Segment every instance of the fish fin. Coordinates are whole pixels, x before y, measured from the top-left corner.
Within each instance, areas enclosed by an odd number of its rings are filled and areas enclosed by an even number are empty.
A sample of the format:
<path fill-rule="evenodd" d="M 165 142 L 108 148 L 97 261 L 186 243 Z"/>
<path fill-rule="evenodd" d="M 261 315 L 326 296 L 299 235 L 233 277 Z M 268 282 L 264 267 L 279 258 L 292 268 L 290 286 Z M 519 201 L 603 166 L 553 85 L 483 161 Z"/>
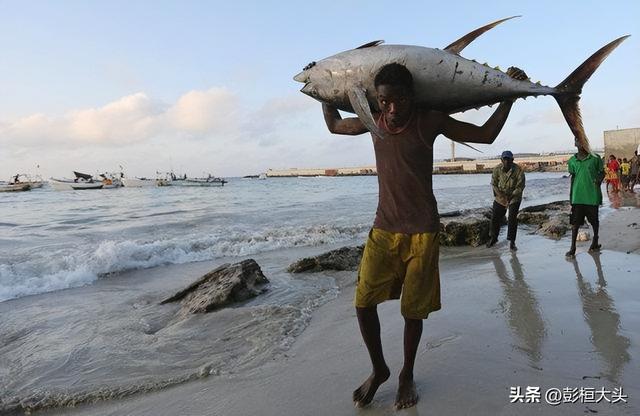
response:
<path fill-rule="evenodd" d="M 580 94 L 585 83 L 609 54 L 622 42 L 631 35 L 626 35 L 615 40 L 606 45 L 593 54 L 586 60 L 564 80 L 559 84 L 555 88 L 557 92 L 553 94 L 560 107 L 564 117 L 575 137 L 584 149 L 590 153 L 590 145 L 583 126 L 582 119 L 579 106 Z"/>
<path fill-rule="evenodd" d="M 474 150 L 480 153 L 484 153 L 482 151 L 472 146 L 467 143 L 462 141 L 454 140 L 457 143 L 461 144 Z"/>
<path fill-rule="evenodd" d="M 559 92 L 564 92 L 580 94 L 583 86 L 590 77 L 609 54 L 630 35 L 625 35 L 611 42 L 600 49 L 592 55 L 586 60 L 564 80 L 555 87 Z"/>
<path fill-rule="evenodd" d="M 357 87 L 348 91 L 348 95 L 352 107 L 354 111 L 358 116 L 361 121 L 370 132 L 379 138 L 384 139 L 386 135 L 383 130 L 379 128 L 373 118 L 368 100 L 367 100 L 365 88 Z"/>
<path fill-rule="evenodd" d="M 487 31 L 491 29 L 499 24 L 503 22 L 517 17 L 522 17 L 519 15 L 517 16 L 513 16 L 499 20 L 489 24 L 475 30 L 460 38 L 444 48 L 444 50 L 455 54 L 459 54 L 463 49 L 478 37 Z"/>
<path fill-rule="evenodd" d="M 383 41 L 385 40 L 375 40 L 362 45 L 354 49 L 361 49 L 378 46 L 379 45 L 385 42 Z"/>

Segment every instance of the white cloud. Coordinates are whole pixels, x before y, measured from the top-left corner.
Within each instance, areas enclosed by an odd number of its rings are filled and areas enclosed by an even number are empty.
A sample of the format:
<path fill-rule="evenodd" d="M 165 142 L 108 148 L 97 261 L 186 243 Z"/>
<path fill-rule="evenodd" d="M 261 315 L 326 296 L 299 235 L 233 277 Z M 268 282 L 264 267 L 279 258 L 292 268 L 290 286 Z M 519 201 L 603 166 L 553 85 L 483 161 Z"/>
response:
<path fill-rule="evenodd" d="M 177 130 L 198 135 L 220 131 L 232 128 L 235 124 L 238 108 L 238 101 L 235 95 L 225 88 L 212 88 L 206 91 L 191 91 L 180 97 L 177 101 L 167 112 L 167 117 L 171 126 Z"/>
<path fill-rule="evenodd" d="M 119 99 L 100 108 L 75 111 L 65 116 L 63 125 L 67 132 L 66 136 L 75 141 L 79 142 L 120 144 L 146 140 L 156 134 L 162 119 L 162 104 L 154 103 L 145 93 L 137 93 Z M 57 134 L 65 133 L 62 131 Z"/>
<path fill-rule="evenodd" d="M 218 87 L 210 89 L 188 91 L 171 103 L 161 102 L 141 92 L 123 97 L 100 107 L 74 110 L 56 117 L 40 113 L 0 123 L 0 180 L 16 172 L 30 171 L 40 164 L 43 176 L 68 176 L 71 169 L 89 172 L 112 170 L 123 164 L 127 175 L 151 176 L 158 171 L 174 170 L 191 176 L 209 172 L 225 176 L 256 174 L 271 168 L 361 166 L 375 163 L 369 134 L 353 137 L 332 135 L 326 129 L 319 103 L 301 94 L 274 97 L 253 108 L 247 107 L 232 90 Z M 572 135 L 553 100 L 517 101 L 504 128 L 493 145 L 477 145 L 484 153 L 480 154 L 462 146 L 455 147 L 457 156 L 485 157 L 509 148 L 515 152 L 544 151 L 571 149 L 573 145 Z M 623 114 L 614 108 L 590 108 L 584 106 L 585 127 L 595 147 L 601 144 L 602 129 L 614 128 L 618 124 L 625 127 L 637 117 L 637 112 L 624 108 Z M 459 119 L 481 125 L 495 112 L 496 106 L 454 115 Z M 450 141 L 441 137 L 437 140 L 434 151 L 436 158 L 450 157 Z"/>
<path fill-rule="evenodd" d="M 227 130 L 236 123 L 235 117 L 238 110 L 237 99 L 234 94 L 223 88 L 214 88 L 204 91 L 191 91 L 183 95 L 171 106 L 152 99 L 142 92 L 126 96 L 98 108 L 74 110 L 60 117 L 51 117 L 41 114 L 36 114 L 0 124 L 0 144 L 10 147 L 35 147 L 51 145 L 66 147 L 91 146 L 95 145 L 108 146 L 121 146 L 127 144 L 142 142 L 164 135 L 183 137 L 188 136 L 200 136 Z"/>

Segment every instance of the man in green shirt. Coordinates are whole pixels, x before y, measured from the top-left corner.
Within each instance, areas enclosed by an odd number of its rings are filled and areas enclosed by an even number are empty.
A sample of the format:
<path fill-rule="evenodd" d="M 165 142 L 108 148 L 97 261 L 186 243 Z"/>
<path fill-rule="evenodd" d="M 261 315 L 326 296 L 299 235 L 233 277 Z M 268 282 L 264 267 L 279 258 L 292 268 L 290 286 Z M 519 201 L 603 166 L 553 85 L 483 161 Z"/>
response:
<path fill-rule="evenodd" d="M 492 178 L 492 186 L 495 199 L 493 205 L 493 209 L 490 236 L 490 240 L 487 244 L 487 247 L 491 247 L 497 242 L 500 229 L 501 221 L 504 217 L 508 208 L 508 231 L 507 238 L 510 242 L 510 249 L 514 251 L 518 249 L 515 244 L 517 229 L 517 216 L 522 198 L 523 190 L 525 186 L 525 177 L 523 169 L 518 165 L 514 163 L 513 155 L 511 151 L 507 150 L 502 153 L 501 158 L 502 163 L 493 169 Z"/>
<path fill-rule="evenodd" d="M 597 155 L 590 153 L 580 145 L 580 142 L 576 139 L 575 144 L 578 149 L 578 153 L 571 157 L 568 162 L 568 170 L 571 176 L 570 202 L 571 206 L 570 222 L 572 226 L 571 247 L 565 256 L 570 257 L 575 257 L 577 235 L 580 227 L 584 224 L 585 217 L 591 225 L 593 229 L 593 239 L 589 251 L 598 251 L 601 247 L 598 240 L 599 236 L 599 230 L 598 209 L 602 202 L 602 194 L 600 186 L 604 177 L 604 165 L 602 159 Z"/>

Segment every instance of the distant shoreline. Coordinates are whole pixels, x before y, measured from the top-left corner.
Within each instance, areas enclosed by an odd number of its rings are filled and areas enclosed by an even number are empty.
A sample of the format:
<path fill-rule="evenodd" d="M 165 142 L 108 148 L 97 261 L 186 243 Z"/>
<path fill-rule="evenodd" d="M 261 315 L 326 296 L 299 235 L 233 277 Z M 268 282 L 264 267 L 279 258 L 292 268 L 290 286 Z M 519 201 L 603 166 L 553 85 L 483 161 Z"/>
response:
<path fill-rule="evenodd" d="M 377 170 L 375 166 L 365 166 L 361 167 L 313 168 L 268 169 L 266 176 L 270 178 L 293 177 L 312 177 L 361 176 L 377 176 Z M 501 163 L 500 158 L 486 159 L 474 159 L 458 158 L 458 159 L 434 162 L 433 174 L 482 174 L 491 173 L 494 167 Z M 561 154 L 541 155 L 515 155 L 515 162 L 521 166 L 527 172 L 563 172 L 567 170 L 567 162 L 574 153 L 565 153 Z"/>

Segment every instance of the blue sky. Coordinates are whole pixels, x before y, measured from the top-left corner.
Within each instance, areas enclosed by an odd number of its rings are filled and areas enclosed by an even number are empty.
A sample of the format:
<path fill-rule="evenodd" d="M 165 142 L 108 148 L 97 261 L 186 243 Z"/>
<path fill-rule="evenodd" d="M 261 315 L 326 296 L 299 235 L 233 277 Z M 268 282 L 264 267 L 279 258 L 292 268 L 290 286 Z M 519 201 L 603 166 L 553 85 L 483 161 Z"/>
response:
<path fill-rule="evenodd" d="M 291 79 L 308 61 L 317 60 L 375 39 L 384 39 L 388 43 L 442 47 L 479 26 L 504 17 L 521 14 L 480 37 L 463 51 L 462 56 L 505 68 L 514 64 L 545 85 L 556 85 L 598 48 L 621 35 L 632 34 L 604 63 L 585 85 L 581 102 L 586 131 L 595 147 L 602 145 L 602 130 L 640 127 L 640 83 L 635 75 L 640 69 L 640 3 L 633 1 L 592 2 L 582 1 L 538 1 L 523 5 L 512 1 L 402 2 L 349 1 L 339 2 L 263 2 L 255 1 L 165 2 L 0 1 L 0 181 L 17 171 L 33 172 L 37 163 L 45 176 L 70 176 L 71 170 L 104 171 L 124 165 L 130 175 L 150 175 L 157 170 L 181 170 L 195 176 L 207 171 L 226 176 L 260 173 L 268 168 L 357 166 L 374 164 L 369 136 L 345 137 L 330 135 L 324 126 L 319 104 L 298 92 L 301 85 Z M 497 142 L 482 149 L 488 156 L 508 147 L 514 151 L 552 151 L 572 148 L 572 137 L 552 97 L 517 102 Z M 481 124 L 492 112 L 489 108 L 455 117 Z M 435 157 L 447 157 L 450 147 L 445 138 L 438 138 Z M 460 149 L 459 154 L 471 155 L 475 152 Z"/>

